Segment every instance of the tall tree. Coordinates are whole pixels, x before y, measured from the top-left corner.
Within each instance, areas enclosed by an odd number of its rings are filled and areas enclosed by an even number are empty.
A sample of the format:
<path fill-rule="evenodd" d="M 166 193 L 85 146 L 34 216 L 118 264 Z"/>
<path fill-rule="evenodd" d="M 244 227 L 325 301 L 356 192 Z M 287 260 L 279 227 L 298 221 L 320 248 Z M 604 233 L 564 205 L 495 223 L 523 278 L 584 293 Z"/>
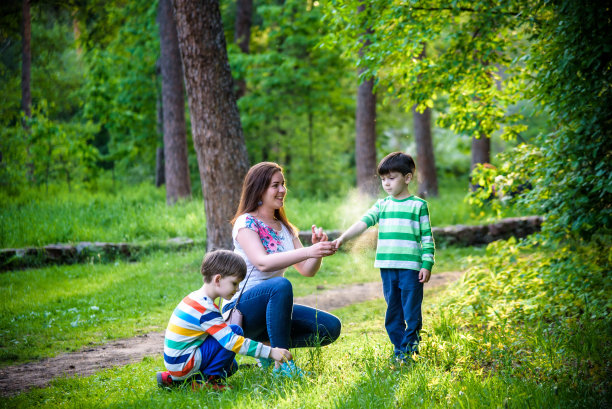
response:
<path fill-rule="evenodd" d="M 31 90 L 31 27 L 30 0 L 22 0 L 22 7 L 21 33 L 22 47 L 21 94 L 21 108 L 24 115 L 23 126 L 27 134 L 29 131 L 28 120 L 31 116 L 31 107 L 32 103 Z M 34 167 L 31 156 L 29 141 L 26 146 L 28 163 L 27 166 L 28 179 L 33 182 L 34 174 Z"/>
<path fill-rule="evenodd" d="M 21 108 L 27 118 L 31 117 L 31 106 L 32 102 L 31 93 L 31 30 L 30 4 L 30 0 L 23 0 L 22 5 L 22 20 L 21 27 L 22 49 L 22 61 L 21 84 L 22 93 L 21 104 Z"/>
<path fill-rule="evenodd" d="M 236 0 L 236 7 L 235 34 L 235 41 L 244 54 L 249 54 L 250 48 L 250 41 L 252 21 L 253 11 L 253 0 Z M 246 82 L 244 78 L 237 79 L 237 98 L 242 97 L 246 92 Z"/>
<path fill-rule="evenodd" d="M 422 111 L 418 110 L 415 104 L 412 109 L 413 111 L 413 121 L 414 131 L 417 153 L 417 172 L 419 176 L 418 193 L 420 197 L 438 197 L 438 184 L 436 170 L 431 128 L 431 108 L 427 107 Z M 422 60 L 426 55 L 426 45 L 423 43 L 423 49 L 418 58 Z"/>
<path fill-rule="evenodd" d="M 470 171 L 474 170 L 479 164 L 486 164 L 490 163 L 490 137 L 482 132 L 478 137 L 476 136 L 472 136 L 471 145 L 471 164 Z M 474 191 L 478 188 L 477 184 L 470 182 L 470 189 Z"/>
<path fill-rule="evenodd" d="M 207 250 L 232 247 L 231 227 L 229 222 L 238 206 L 242 181 L 248 168 L 248 158 L 233 87 L 233 82 L 227 56 L 226 44 L 218 0 L 173 0 L 179 43 L 183 64 L 192 124 L 192 133 L 197 156 L 207 219 Z"/>
<path fill-rule="evenodd" d="M 191 188 L 188 163 L 188 154 L 186 140 L 186 135 L 183 75 L 175 23 L 172 10 L 171 0 L 159 0 L 158 17 L 160 33 L 162 88 L 163 129 L 164 151 L 164 165 L 166 189 L 166 200 L 169 205 L 175 203 L 178 199 L 191 197 Z"/>
<path fill-rule="evenodd" d="M 368 74 L 366 68 L 359 68 L 359 76 L 362 81 L 359 85 L 357 95 L 355 156 L 357 175 L 357 186 L 360 191 L 369 195 L 375 195 L 378 190 L 378 184 L 375 177 L 376 173 L 376 96 L 374 90 L 374 78 Z M 368 24 L 362 39 L 362 45 L 359 51 L 360 57 L 363 57 L 370 42 L 368 36 L 373 32 Z M 359 13 L 368 13 L 367 6 L 362 3 L 359 7 Z"/>

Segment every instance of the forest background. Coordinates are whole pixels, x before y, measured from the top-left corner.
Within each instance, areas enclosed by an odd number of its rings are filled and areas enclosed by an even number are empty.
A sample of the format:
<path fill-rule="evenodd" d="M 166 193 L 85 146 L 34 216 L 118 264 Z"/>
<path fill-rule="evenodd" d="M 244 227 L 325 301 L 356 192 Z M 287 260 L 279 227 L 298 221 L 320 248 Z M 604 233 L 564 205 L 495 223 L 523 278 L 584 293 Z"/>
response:
<path fill-rule="evenodd" d="M 236 156 L 236 168 L 243 170 L 261 160 L 273 160 L 284 166 L 291 196 L 298 203 L 336 210 L 355 187 L 370 195 L 375 163 L 388 152 L 400 149 L 416 155 L 421 181 L 418 192 L 434 201 L 448 190 L 468 197 L 445 208 L 444 214 L 468 207 L 465 219 L 440 214 L 441 224 L 476 223 L 507 214 L 535 214 L 545 217 L 542 233 L 521 243 L 511 242 L 502 250 L 497 244 L 480 267 L 474 267 L 473 280 L 459 289 L 453 304 L 474 330 L 512 324 L 525 333 L 537 323 L 544 353 L 553 339 L 564 339 L 568 360 L 529 370 L 528 378 L 538 381 L 554 375 L 577 396 L 586 394 L 603 407 L 608 400 L 610 375 L 611 215 L 611 51 L 610 9 L 591 3 L 564 1 L 459 2 L 455 1 L 328 1 L 201 2 L 216 11 L 233 81 L 231 92 L 240 115 L 233 138 L 246 152 Z M 0 194 L 2 198 L 2 248 L 84 240 L 76 228 L 52 229 L 51 235 L 25 233 L 49 218 L 51 225 L 84 223 L 65 213 L 62 220 L 42 211 L 66 200 L 94 219 L 106 203 L 119 203 L 104 219 L 118 218 L 124 198 L 149 196 L 176 209 L 207 199 L 206 191 L 234 167 L 233 163 L 205 171 L 207 161 L 215 162 L 193 127 L 195 116 L 191 101 L 195 88 L 186 69 L 186 88 L 179 100 L 185 118 L 183 131 L 168 128 L 164 92 L 164 64 L 173 59 L 163 58 L 164 3 L 139 1 L 6 2 L 2 4 L 0 50 Z M 149 185 L 168 186 L 178 180 L 168 169 L 167 137 L 172 133 L 184 142 L 186 172 L 178 190 L 152 194 Z M 169 239 L 164 226 L 119 235 L 121 240 Z M 184 24 L 177 19 L 178 43 L 186 67 Z M 214 225 L 209 207 L 190 223 Z M 235 198 L 219 196 L 214 207 L 232 210 Z M 525 283 L 510 274 L 517 263 L 527 270 Z M 247 37 L 239 23 L 249 5 Z M 199 228 L 193 233 L 211 243 L 212 234 Z M 508 368 L 496 364 L 484 367 L 493 372 Z M 216 15 L 204 14 L 201 19 L 212 22 Z M 588 330 L 587 346 L 579 338 Z M 240 185 L 229 183 L 234 196 Z M 29 32 L 30 51 L 23 46 Z M 420 151 L 429 142 L 432 149 Z"/>

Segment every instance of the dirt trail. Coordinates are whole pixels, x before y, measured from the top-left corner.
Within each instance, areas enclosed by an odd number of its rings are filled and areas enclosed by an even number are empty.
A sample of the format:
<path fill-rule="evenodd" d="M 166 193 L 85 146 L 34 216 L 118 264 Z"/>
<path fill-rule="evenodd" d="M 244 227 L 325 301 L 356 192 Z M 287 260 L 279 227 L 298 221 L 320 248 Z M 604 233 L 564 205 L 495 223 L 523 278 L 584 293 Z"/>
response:
<path fill-rule="evenodd" d="M 115 341 L 93 348 L 86 348 L 80 351 L 25 364 L 6 367 L 0 369 L 0 395 L 5 396 L 14 395 L 34 387 L 45 387 L 53 378 L 63 376 L 88 376 L 100 370 L 118 366 L 122 366 L 140 361 L 143 357 L 157 355 L 163 353 L 164 332 L 153 332 L 147 334 Z M 361 302 L 382 297 L 382 285 L 380 281 L 371 283 L 359 284 L 322 291 L 316 294 L 295 298 L 295 303 L 316 307 L 323 310 L 329 311 L 350 305 L 356 302 Z M 426 288 L 438 287 L 456 280 L 461 276 L 462 272 L 447 272 L 433 275 Z"/>

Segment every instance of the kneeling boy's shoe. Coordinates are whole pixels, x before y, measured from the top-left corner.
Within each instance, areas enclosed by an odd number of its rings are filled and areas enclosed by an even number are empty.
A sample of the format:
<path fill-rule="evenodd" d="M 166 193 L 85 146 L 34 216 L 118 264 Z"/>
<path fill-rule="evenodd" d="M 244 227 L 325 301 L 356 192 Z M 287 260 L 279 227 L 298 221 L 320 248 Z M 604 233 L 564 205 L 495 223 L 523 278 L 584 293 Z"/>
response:
<path fill-rule="evenodd" d="M 233 388 L 225 383 L 224 384 L 224 379 L 219 377 L 213 376 L 209 376 L 206 380 L 194 379 L 191 385 L 192 391 L 205 390 L 224 391 Z"/>
<path fill-rule="evenodd" d="M 169 371 L 165 371 L 163 372 L 157 372 L 156 379 L 157 377 L 157 382 L 159 387 L 172 387 L 174 384 Z"/>

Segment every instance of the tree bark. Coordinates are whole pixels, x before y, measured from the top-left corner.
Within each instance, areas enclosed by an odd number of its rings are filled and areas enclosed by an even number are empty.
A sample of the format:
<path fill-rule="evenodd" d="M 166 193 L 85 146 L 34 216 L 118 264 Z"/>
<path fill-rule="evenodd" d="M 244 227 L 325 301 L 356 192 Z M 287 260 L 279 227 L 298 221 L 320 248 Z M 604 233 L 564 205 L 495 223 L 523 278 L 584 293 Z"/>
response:
<path fill-rule="evenodd" d="M 357 176 L 357 187 L 363 193 L 373 196 L 378 193 L 378 181 L 376 177 L 376 170 L 377 166 L 376 159 L 376 96 L 373 91 L 374 85 L 374 79 L 370 78 L 362 82 L 358 88 L 356 114 L 356 135 L 355 156 Z M 366 49 L 370 43 L 366 40 L 363 44 L 359 52 L 360 56 L 364 54 Z M 358 11 L 363 12 L 366 6 L 360 5 Z M 359 75 L 361 76 L 364 70 L 360 68 Z M 367 29 L 366 33 L 371 30 Z"/>
<path fill-rule="evenodd" d="M 198 162 L 207 219 L 207 250 L 222 248 L 232 249 L 231 226 L 229 222 L 237 209 L 243 179 L 248 169 L 248 158 L 233 87 L 219 5 L 218 0 L 173 0 L 180 49 L 182 57 L 192 124 L 192 131 Z"/>
<path fill-rule="evenodd" d="M 21 102 L 21 108 L 27 118 L 31 117 L 31 75 L 31 27 L 30 4 L 30 0 L 23 0 L 22 5 L 22 20 L 21 27 L 22 49 L 22 61 L 21 84 L 22 95 Z"/>
<path fill-rule="evenodd" d="M 490 163 L 490 138 L 484 134 L 480 134 L 480 138 L 472 137 L 471 152 L 471 165 L 470 172 L 475 168 L 477 164 L 481 164 Z M 470 183 L 470 189 L 473 191 L 477 190 L 480 186 Z"/>
<path fill-rule="evenodd" d="M 413 122 L 417 154 L 418 195 L 421 197 L 438 197 L 438 185 L 431 128 L 431 111 L 428 107 L 420 114 L 416 109 L 415 105 L 412 110 L 413 112 Z M 426 45 L 424 44 L 419 59 L 426 58 Z"/>
<path fill-rule="evenodd" d="M 185 97 L 181 59 L 178 43 L 177 32 L 172 10 L 171 0 L 159 0 L 158 17 L 160 33 L 162 88 L 163 131 L 164 151 L 164 167 L 166 190 L 166 200 L 168 205 L 174 204 L 179 198 L 191 198 L 191 188 L 188 161 L 188 154 L 186 138 L 185 111 Z"/>
<path fill-rule="evenodd" d="M 417 153 L 418 195 L 421 197 L 438 197 L 438 184 L 435 164 L 435 160 L 431 129 L 431 110 L 427 107 L 423 113 L 418 112 L 413 106 L 413 114 L 414 130 Z"/>
<path fill-rule="evenodd" d="M 244 54 L 249 54 L 250 50 L 250 42 L 253 8 L 253 0 L 237 0 L 236 3 L 237 11 L 236 9 L 235 32 L 235 41 Z M 241 98 L 246 92 L 246 83 L 244 79 L 239 79 L 237 82 L 237 99 Z"/>

